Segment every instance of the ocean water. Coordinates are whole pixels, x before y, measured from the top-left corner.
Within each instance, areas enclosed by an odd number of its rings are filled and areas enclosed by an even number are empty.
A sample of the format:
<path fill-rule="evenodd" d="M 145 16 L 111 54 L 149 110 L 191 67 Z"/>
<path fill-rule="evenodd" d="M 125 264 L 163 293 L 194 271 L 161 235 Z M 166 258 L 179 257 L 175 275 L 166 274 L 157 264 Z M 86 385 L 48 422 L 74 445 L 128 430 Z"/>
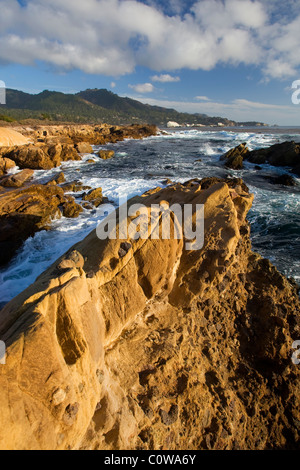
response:
<path fill-rule="evenodd" d="M 300 141 L 300 134 L 289 131 L 280 133 L 263 129 L 257 131 L 223 130 L 188 129 L 169 130 L 164 134 L 141 140 L 128 140 L 115 144 L 110 144 L 101 148 L 113 149 L 116 154 L 112 160 L 102 160 L 95 155 L 85 155 L 81 162 L 64 162 L 61 167 L 47 171 L 36 171 L 34 177 L 36 182 L 45 182 L 63 170 L 67 181 L 77 180 L 93 188 L 102 187 L 104 196 L 117 206 L 120 198 L 129 198 L 157 186 L 163 187 L 165 178 L 181 182 L 192 178 L 215 177 L 242 177 L 255 197 L 253 207 L 247 216 L 251 224 L 252 249 L 267 258 L 283 273 L 289 277 L 294 277 L 300 284 L 300 179 L 298 179 L 299 187 L 287 188 L 269 183 L 267 177 L 291 172 L 289 168 L 276 168 L 269 165 L 262 165 L 260 170 L 256 169 L 254 164 L 246 163 L 244 170 L 236 171 L 225 169 L 219 158 L 223 153 L 245 141 L 250 150 L 265 147 L 288 140 Z M 85 210 L 77 219 L 62 218 L 52 221 L 52 230 L 37 232 L 34 237 L 28 239 L 8 266 L 0 271 L 0 305 L 6 303 L 27 287 L 50 265 L 74 244 L 84 238 L 99 223 L 101 208 L 90 211 Z M 69 193 L 80 201 L 82 193 Z M 89 158 L 94 158 L 95 164 L 86 163 Z"/>

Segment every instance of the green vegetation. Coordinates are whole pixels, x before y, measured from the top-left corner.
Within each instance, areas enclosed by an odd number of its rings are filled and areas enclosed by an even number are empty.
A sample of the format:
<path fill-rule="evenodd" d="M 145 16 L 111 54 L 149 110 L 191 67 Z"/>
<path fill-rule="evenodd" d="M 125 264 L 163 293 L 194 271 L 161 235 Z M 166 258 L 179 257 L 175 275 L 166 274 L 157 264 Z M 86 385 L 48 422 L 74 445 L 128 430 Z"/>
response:
<path fill-rule="evenodd" d="M 175 110 L 143 104 L 138 101 L 128 98 L 123 98 L 105 89 L 89 89 L 76 94 L 67 94 L 46 90 L 36 95 L 30 94 L 15 90 L 7 89 L 6 94 L 6 105 L 1 106 L 0 110 L 5 111 L 5 118 L 11 120 L 18 120 L 33 119 L 63 122 L 84 123 L 96 124 L 105 122 L 109 124 L 123 124 L 140 123 L 154 124 L 160 126 L 166 126 L 168 121 L 175 121 L 182 125 L 187 124 L 217 125 L 219 123 L 226 125 L 234 125 L 238 123 L 219 117 L 210 117 L 204 114 L 196 114 L 180 113 Z"/>
<path fill-rule="evenodd" d="M 0 121 L 9 122 L 14 122 L 15 120 L 15 119 L 9 116 L 0 114 Z"/>

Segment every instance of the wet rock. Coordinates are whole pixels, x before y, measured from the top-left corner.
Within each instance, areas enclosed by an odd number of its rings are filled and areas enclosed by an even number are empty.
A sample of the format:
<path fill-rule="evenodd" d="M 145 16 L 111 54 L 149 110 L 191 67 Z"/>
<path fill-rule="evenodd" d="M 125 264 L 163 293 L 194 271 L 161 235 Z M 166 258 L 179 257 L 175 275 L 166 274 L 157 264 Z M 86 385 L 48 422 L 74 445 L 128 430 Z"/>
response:
<path fill-rule="evenodd" d="M 84 195 L 82 199 L 85 201 L 92 203 L 95 207 L 98 207 L 101 203 L 102 205 L 103 199 L 102 192 L 102 188 L 98 188 L 94 189 L 85 194 Z"/>
<path fill-rule="evenodd" d="M 243 160 L 247 158 L 249 151 L 245 143 L 243 143 L 233 149 L 232 149 L 222 156 L 221 159 L 225 161 L 225 166 L 232 169 L 237 170 L 239 170 L 243 168 Z"/>
<path fill-rule="evenodd" d="M 6 264 L 12 258 L 16 251 L 29 236 L 33 236 L 35 232 L 48 227 L 52 219 L 62 215 L 58 207 L 66 201 L 63 190 L 56 186 L 32 185 L 27 187 L 10 190 L 1 193 L 0 198 L 0 265 Z"/>
<path fill-rule="evenodd" d="M 264 149 L 260 149 L 250 152 L 247 158 L 250 162 L 257 163 L 263 163 L 267 162 L 272 165 L 277 166 L 286 166 L 295 167 L 300 164 L 300 144 L 296 144 L 293 140 L 292 142 L 285 142 L 278 144 L 272 145 L 271 147 Z"/>
<path fill-rule="evenodd" d="M 74 201 L 70 201 L 63 204 L 62 209 L 63 216 L 69 218 L 77 218 L 82 211 L 83 213 L 83 208 L 73 200 Z"/>
<path fill-rule="evenodd" d="M 54 183 L 57 184 L 61 184 L 65 182 L 65 176 L 63 172 L 60 172 L 59 174 L 52 177 L 46 184 L 50 184 Z"/>
<path fill-rule="evenodd" d="M 271 182 L 274 184 L 286 186 L 291 187 L 297 186 L 297 184 L 296 180 L 292 176 L 287 174 L 284 174 L 277 177 L 270 177 L 268 178 L 270 182 Z"/>
<path fill-rule="evenodd" d="M 75 147 L 78 152 L 78 153 L 85 154 L 89 154 L 93 153 L 93 149 L 91 145 L 89 143 L 85 142 L 80 142 L 76 144 Z"/>
<path fill-rule="evenodd" d="M 102 159 L 105 160 L 110 159 L 114 157 L 115 153 L 113 150 L 101 150 L 98 152 L 98 156 Z"/>
<path fill-rule="evenodd" d="M 15 167 L 16 165 L 14 161 L 8 158 L 2 157 L 0 157 L 0 176 L 4 175 L 7 171 Z"/>
<path fill-rule="evenodd" d="M 31 179 L 34 173 L 34 171 L 32 170 L 26 169 L 14 174 L 2 177 L 0 180 L 0 186 L 6 187 L 9 188 L 18 188 L 24 185 L 27 181 Z"/>

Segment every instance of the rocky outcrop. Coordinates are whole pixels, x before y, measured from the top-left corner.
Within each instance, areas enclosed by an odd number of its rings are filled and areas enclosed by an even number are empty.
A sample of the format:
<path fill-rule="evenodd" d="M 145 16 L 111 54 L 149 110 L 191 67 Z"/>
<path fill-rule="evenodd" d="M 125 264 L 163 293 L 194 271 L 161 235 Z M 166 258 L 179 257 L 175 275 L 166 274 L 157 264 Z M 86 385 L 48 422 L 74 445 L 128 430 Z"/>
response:
<path fill-rule="evenodd" d="M 3 166 L 9 161 L 13 161 L 15 165 L 22 169 L 46 169 L 46 170 L 60 166 L 63 161 L 74 160 L 80 160 L 83 153 L 93 153 L 93 149 L 91 145 L 95 144 L 100 145 L 121 141 L 127 138 L 139 139 L 157 134 L 157 128 L 154 126 L 142 126 L 138 125 L 126 126 L 117 126 L 111 127 L 105 124 L 101 126 L 80 126 L 76 125 L 62 126 L 51 126 L 32 128 L 18 128 L 24 135 L 19 134 L 23 139 L 22 144 L 14 143 L 18 141 L 8 140 L 1 144 L 0 139 L 0 176 L 4 173 Z M 113 151 L 102 150 L 100 157 L 105 159 L 113 156 Z M 18 133 L 6 128 L 2 132 L 13 132 Z M 29 138 L 32 143 L 27 143 Z"/>
<path fill-rule="evenodd" d="M 17 166 L 22 169 L 26 168 L 35 170 L 38 169 L 51 169 L 60 166 L 63 161 L 72 160 L 79 160 L 81 159 L 74 147 L 69 144 L 59 144 L 47 146 L 47 145 L 30 144 L 28 145 L 14 148 L 9 150 L 4 156 L 14 161 Z"/>
<path fill-rule="evenodd" d="M 0 128 L 0 147 L 7 147 L 23 145 L 27 144 L 29 141 L 29 139 L 20 133 L 15 130 L 7 128 Z"/>
<path fill-rule="evenodd" d="M 232 169 L 237 170 L 239 170 L 243 168 L 243 163 L 244 159 L 246 159 L 249 153 L 249 151 L 244 142 L 235 148 L 230 150 L 220 158 L 225 161 L 225 166 Z"/>
<path fill-rule="evenodd" d="M 143 236 L 134 240 L 99 239 L 94 231 L 84 240 L 76 245 L 36 280 L 34 284 L 8 304 L 0 313 L 0 339 L 6 343 L 6 366 L 0 366 L 0 418 L 1 422 L 0 449 L 169 449 L 294 449 L 299 447 L 299 367 L 291 361 L 293 341 L 299 339 L 299 301 L 295 286 L 280 274 L 270 263 L 251 251 L 248 224 L 245 217 L 254 200 L 240 180 L 207 179 L 184 185 L 177 184 L 151 191 L 130 201 L 150 207 L 163 201 L 175 204 L 205 204 L 205 235 L 203 248 L 187 252 L 185 239 L 162 240 Z M 171 233 L 178 230 L 178 220 L 175 216 L 171 218 Z M 196 224 L 195 211 L 191 219 Z M 141 233 L 147 236 L 148 227 Z M 126 223 L 133 223 L 134 215 Z"/>
<path fill-rule="evenodd" d="M 105 160 L 110 159 L 114 157 L 115 153 L 113 150 L 101 150 L 98 152 L 98 156 L 102 159 Z"/>
<path fill-rule="evenodd" d="M 0 187 L 7 187 L 18 188 L 24 185 L 27 181 L 31 179 L 34 173 L 34 171 L 29 169 L 25 169 L 15 174 L 7 175 L 1 178 L 0 179 Z"/>
<path fill-rule="evenodd" d="M 10 160 L 11 159 L 5 158 L 0 156 L 0 176 L 4 175 L 7 171 L 15 167 L 16 166 L 14 161 Z"/>
<path fill-rule="evenodd" d="M 280 144 L 276 144 L 268 148 L 256 150 L 249 153 L 248 159 L 250 162 L 259 164 L 264 163 L 268 163 L 275 166 L 286 166 L 294 168 L 300 165 L 300 144 L 296 144 L 293 140 L 292 142 L 285 142 Z"/>
<path fill-rule="evenodd" d="M 157 127 L 149 125 L 114 126 L 105 124 L 95 125 L 81 125 L 72 124 L 68 125 L 51 125 L 43 126 L 37 125 L 30 128 L 26 127 L 18 127 L 15 129 L 36 142 L 44 143 L 48 145 L 62 142 L 76 145 L 79 153 L 90 153 L 90 146 L 88 152 L 82 151 L 84 145 L 103 145 L 109 143 L 114 143 L 128 138 L 139 139 L 151 136 L 157 134 Z"/>
<path fill-rule="evenodd" d="M 300 176 L 300 144 L 293 142 L 285 142 L 271 146 L 271 147 L 259 149 L 252 151 L 249 150 L 246 144 L 242 144 L 231 150 L 221 157 L 221 160 L 224 160 L 227 167 L 238 170 L 243 168 L 243 161 L 247 160 L 258 165 L 268 163 L 274 166 L 291 167 L 292 172 L 299 176 Z"/>

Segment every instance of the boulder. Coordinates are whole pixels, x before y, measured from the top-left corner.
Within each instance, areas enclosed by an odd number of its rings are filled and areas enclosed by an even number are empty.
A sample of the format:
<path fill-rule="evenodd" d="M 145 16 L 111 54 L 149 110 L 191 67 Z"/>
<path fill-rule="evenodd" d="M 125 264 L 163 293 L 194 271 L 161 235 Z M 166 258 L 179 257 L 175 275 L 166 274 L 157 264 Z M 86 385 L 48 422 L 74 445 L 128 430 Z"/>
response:
<path fill-rule="evenodd" d="M 7 171 L 15 167 L 16 165 L 14 161 L 8 158 L 2 157 L 0 157 L 0 176 L 4 175 Z"/>
<path fill-rule="evenodd" d="M 77 218 L 82 211 L 83 213 L 83 208 L 73 200 L 74 201 L 69 201 L 63 204 L 62 209 L 63 216 L 69 218 Z"/>
<path fill-rule="evenodd" d="M 300 144 L 293 142 L 285 142 L 278 144 L 272 145 L 271 147 L 264 149 L 260 149 L 250 152 L 247 158 L 251 162 L 260 164 L 267 162 L 272 165 L 276 166 L 280 166 L 297 167 L 300 163 Z"/>
<path fill-rule="evenodd" d="M 233 149 L 232 149 L 222 156 L 221 159 L 225 161 L 225 166 L 232 169 L 237 170 L 239 170 L 243 168 L 243 160 L 247 158 L 249 151 L 245 143 L 243 143 Z"/>
<path fill-rule="evenodd" d="M 113 150 L 101 150 L 98 152 L 98 156 L 102 159 L 105 160 L 110 159 L 114 157 L 115 153 Z"/>
<path fill-rule="evenodd" d="M 16 165 L 23 169 L 27 168 L 35 170 L 38 169 L 45 169 L 47 170 L 60 165 L 61 161 L 57 159 L 54 164 L 49 155 L 45 152 L 43 148 L 32 144 L 29 145 L 20 147 L 17 147 L 7 154 L 6 156 L 14 161 L 15 161 Z"/>
<path fill-rule="evenodd" d="M 292 187 L 297 186 L 297 184 L 296 180 L 292 176 L 287 174 L 285 174 L 275 177 L 268 177 L 269 181 L 275 184 Z"/>
<path fill-rule="evenodd" d="M 50 225 L 51 220 L 62 215 L 58 206 L 66 201 L 63 190 L 56 186 L 32 185 L 27 187 L 4 191 L 0 192 L 0 265 L 2 266 L 9 262 L 15 254 L 17 250 L 28 237 L 33 236 L 35 232 L 46 228 Z"/>
<path fill-rule="evenodd" d="M 85 201 L 90 202 L 96 207 L 98 207 L 103 201 L 102 188 L 97 188 L 95 189 L 94 189 L 85 194 L 84 195 L 82 199 Z"/>
<path fill-rule="evenodd" d="M 299 366 L 293 363 L 291 346 L 299 334 L 300 306 L 296 288 L 267 261 L 251 251 L 250 229 L 246 217 L 254 198 L 239 181 L 207 181 L 196 184 L 171 186 L 134 198 L 129 204 L 144 204 L 150 216 L 150 207 L 162 201 L 175 204 L 204 204 L 204 245 L 198 250 L 186 250 L 186 238 L 157 239 L 145 236 L 135 240 L 99 239 L 95 230 L 73 247 L 40 276 L 35 283 L 5 306 L 0 315 L 0 338 L 6 345 L 6 365 L 0 368 L 0 416 L 4 431 L 0 433 L 0 449 L 83 450 L 96 449 L 109 451 L 128 450 L 227 450 L 299 449 Z M 181 227 L 176 216 L 170 218 L 171 233 Z M 127 225 L 132 224 L 132 217 L 127 217 Z M 194 212 L 190 222 L 197 222 Z"/>
<path fill-rule="evenodd" d="M 18 173 L 2 177 L 0 180 L 0 186 L 14 188 L 18 188 L 22 186 L 30 179 L 31 179 L 34 173 L 34 170 L 26 169 L 19 171 Z"/>
<path fill-rule="evenodd" d="M 93 153 L 93 149 L 91 145 L 89 143 L 85 142 L 80 142 L 76 144 L 75 147 L 78 153 L 85 154 L 91 154 Z"/>

